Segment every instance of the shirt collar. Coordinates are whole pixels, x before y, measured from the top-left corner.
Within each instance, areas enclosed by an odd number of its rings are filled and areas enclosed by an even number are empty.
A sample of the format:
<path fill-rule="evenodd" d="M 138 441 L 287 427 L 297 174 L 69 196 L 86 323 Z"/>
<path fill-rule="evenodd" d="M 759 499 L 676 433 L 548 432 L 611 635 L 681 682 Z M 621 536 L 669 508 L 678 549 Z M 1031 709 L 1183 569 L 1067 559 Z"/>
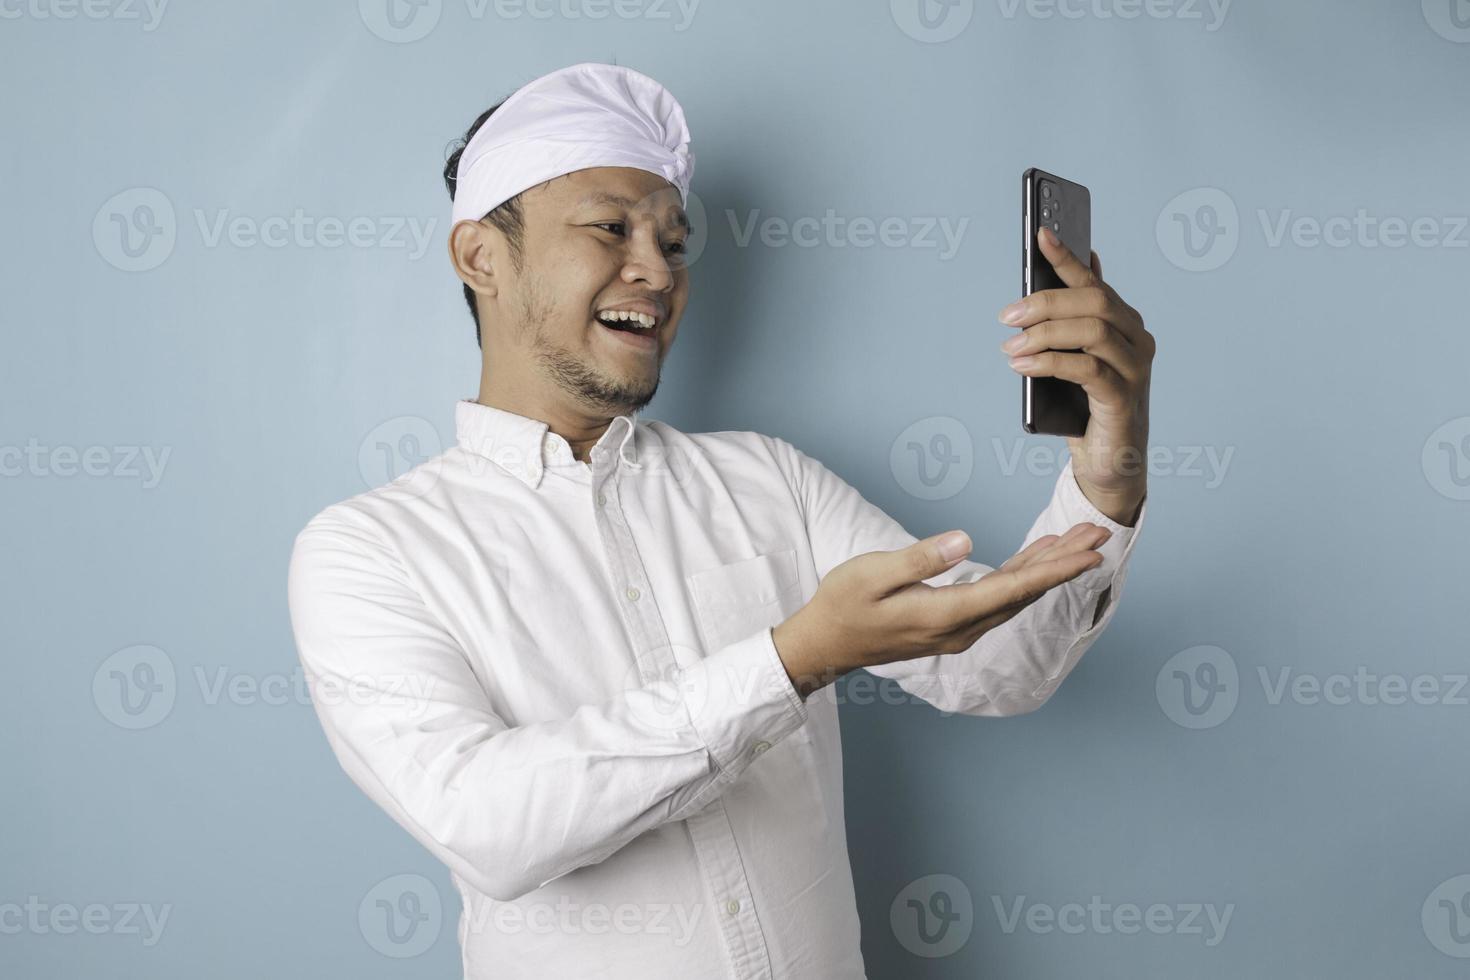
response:
<path fill-rule="evenodd" d="M 533 489 L 537 487 L 547 466 L 575 462 L 569 443 L 561 436 L 551 431 L 547 422 L 479 403 L 471 399 L 462 399 L 456 403 L 455 421 L 458 446 L 467 451 L 489 459 Z M 616 457 L 631 469 L 638 470 L 644 467 L 638 459 L 635 435 L 640 414 L 636 411 L 614 417 L 589 454 L 594 466 L 616 443 Z"/>

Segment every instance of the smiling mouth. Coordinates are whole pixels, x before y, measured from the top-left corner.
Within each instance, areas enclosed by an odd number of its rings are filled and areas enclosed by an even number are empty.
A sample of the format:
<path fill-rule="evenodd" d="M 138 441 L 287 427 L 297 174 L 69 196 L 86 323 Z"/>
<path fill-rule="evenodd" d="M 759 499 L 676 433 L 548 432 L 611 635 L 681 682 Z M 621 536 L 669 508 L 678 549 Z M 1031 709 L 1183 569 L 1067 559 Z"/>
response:
<path fill-rule="evenodd" d="M 593 322 L 601 330 L 611 335 L 613 339 L 627 346 L 642 350 L 653 351 L 658 348 L 658 327 L 641 327 L 630 320 L 611 324 L 594 318 Z"/>

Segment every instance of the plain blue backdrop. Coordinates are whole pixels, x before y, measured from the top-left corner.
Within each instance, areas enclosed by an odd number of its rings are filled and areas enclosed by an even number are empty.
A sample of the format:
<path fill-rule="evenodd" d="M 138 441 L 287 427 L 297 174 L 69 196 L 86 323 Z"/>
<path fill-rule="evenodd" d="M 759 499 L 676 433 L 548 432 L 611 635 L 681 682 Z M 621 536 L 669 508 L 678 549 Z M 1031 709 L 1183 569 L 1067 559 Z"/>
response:
<path fill-rule="evenodd" d="M 1365 3 L 1160 0 L 685 1 L 379 0 L 257 4 L 28 1 L 1 4 L 4 355 L 0 357 L 0 498 L 3 508 L 5 805 L 0 814 L 0 972 L 9 977 L 452 977 L 459 968 L 448 874 L 341 774 L 301 688 L 283 591 L 291 540 L 311 515 L 449 444 L 453 402 L 478 386 L 473 328 L 446 258 L 445 148 L 481 111 L 536 75 L 582 60 L 617 61 L 667 84 L 689 113 L 704 239 L 680 336 L 648 414 L 687 430 L 747 428 L 784 436 L 834 469 L 919 536 L 961 526 L 991 565 L 1008 557 L 1047 498 L 1062 460 L 1060 440 L 1023 436 L 996 311 L 1018 295 L 1019 174 L 1035 165 L 1089 184 L 1104 273 L 1156 334 L 1150 510 L 1117 618 L 1050 703 L 1031 716 L 985 721 L 867 700 L 849 677 L 843 713 L 848 828 L 871 977 L 1457 977 L 1470 968 L 1470 784 L 1464 777 L 1470 505 L 1470 337 L 1467 333 L 1470 4 L 1460 0 Z M 404 959 L 358 923 L 373 888 L 399 874 L 423 875 L 446 903 L 426 952 Z M 947 944 L 915 942 L 907 896 L 954 912 Z"/>

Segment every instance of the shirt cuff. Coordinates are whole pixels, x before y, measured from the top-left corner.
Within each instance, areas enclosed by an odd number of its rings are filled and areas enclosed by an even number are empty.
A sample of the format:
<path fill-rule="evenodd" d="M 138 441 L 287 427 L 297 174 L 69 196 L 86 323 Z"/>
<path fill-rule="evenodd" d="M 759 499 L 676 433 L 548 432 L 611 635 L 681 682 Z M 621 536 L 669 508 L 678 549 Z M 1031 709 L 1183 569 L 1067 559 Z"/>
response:
<path fill-rule="evenodd" d="M 775 647 L 770 626 L 715 653 L 684 670 L 682 687 L 691 723 L 717 764 L 729 776 L 734 777 L 766 750 L 806 722 L 807 708 L 796 691 Z"/>
<path fill-rule="evenodd" d="M 1060 475 L 1054 492 L 1053 507 L 1056 518 L 1053 526 L 1042 530 L 1042 534 L 1052 533 L 1060 535 L 1076 524 L 1086 522 L 1107 528 L 1113 533 L 1103 544 L 1094 549 L 1104 557 L 1101 564 L 1077 577 L 1074 581 L 1093 591 L 1100 591 L 1112 584 L 1117 571 L 1125 565 L 1138 534 L 1144 523 L 1148 505 L 1146 496 L 1133 526 L 1125 526 L 1104 514 L 1088 499 L 1075 478 L 1072 461 L 1069 457 Z"/>

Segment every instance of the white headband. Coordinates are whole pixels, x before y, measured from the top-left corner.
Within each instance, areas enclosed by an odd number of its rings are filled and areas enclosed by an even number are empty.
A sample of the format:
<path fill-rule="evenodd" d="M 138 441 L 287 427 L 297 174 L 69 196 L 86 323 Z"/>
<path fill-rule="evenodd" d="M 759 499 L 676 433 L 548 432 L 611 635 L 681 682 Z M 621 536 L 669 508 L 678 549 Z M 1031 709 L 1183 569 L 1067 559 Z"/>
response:
<path fill-rule="evenodd" d="M 521 87 L 492 114 L 465 147 L 457 166 L 451 225 L 466 219 L 477 220 L 512 197 L 557 176 L 592 167 L 632 167 L 663 176 L 679 189 L 682 203 L 686 204 L 694 160 L 683 110 L 673 95 L 654 79 L 626 67 L 596 63 L 581 63 L 544 75 Z"/>

